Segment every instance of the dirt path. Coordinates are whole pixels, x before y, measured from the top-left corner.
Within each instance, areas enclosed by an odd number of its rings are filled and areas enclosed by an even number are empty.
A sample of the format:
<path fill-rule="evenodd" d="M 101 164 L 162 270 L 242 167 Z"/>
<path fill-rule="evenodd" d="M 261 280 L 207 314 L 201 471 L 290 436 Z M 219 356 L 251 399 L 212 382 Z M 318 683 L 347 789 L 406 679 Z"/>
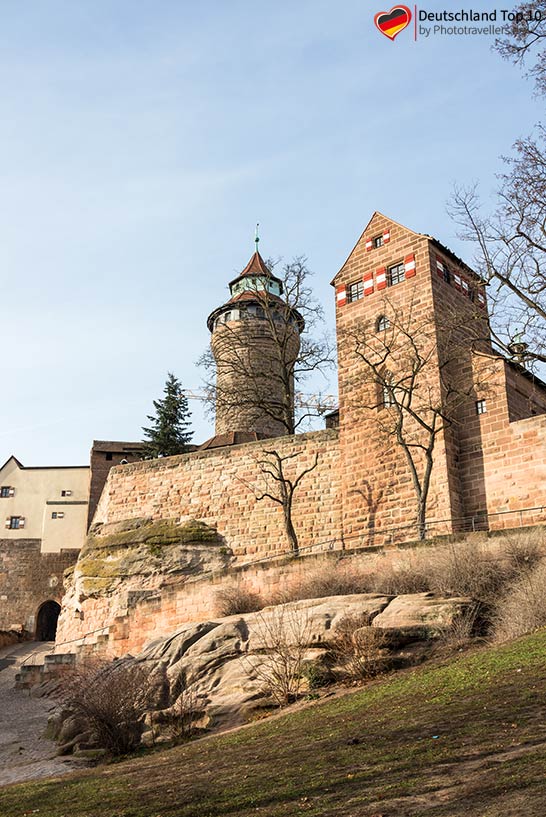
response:
<path fill-rule="evenodd" d="M 57 776 L 81 768 L 81 764 L 69 759 L 55 757 L 56 745 L 44 737 L 48 717 L 54 707 L 52 700 L 30 697 L 29 691 L 18 691 L 14 690 L 15 676 L 22 662 L 40 663 L 44 655 L 51 651 L 52 645 L 44 642 L 29 642 L 0 649 L 0 785 L 44 777 Z"/>

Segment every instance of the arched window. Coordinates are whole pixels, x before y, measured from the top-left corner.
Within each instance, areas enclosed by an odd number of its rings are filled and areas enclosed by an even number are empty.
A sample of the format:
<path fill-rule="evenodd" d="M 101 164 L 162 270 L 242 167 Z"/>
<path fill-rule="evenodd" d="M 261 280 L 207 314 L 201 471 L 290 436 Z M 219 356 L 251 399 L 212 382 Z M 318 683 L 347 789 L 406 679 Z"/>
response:
<path fill-rule="evenodd" d="M 389 372 L 385 372 L 381 377 L 378 383 L 379 389 L 380 405 L 383 407 L 389 407 L 395 404 L 394 389 L 394 380 L 393 375 Z"/>
<path fill-rule="evenodd" d="M 378 332 L 387 330 L 390 326 L 390 321 L 386 315 L 381 315 L 377 318 L 376 325 L 376 331 Z"/>

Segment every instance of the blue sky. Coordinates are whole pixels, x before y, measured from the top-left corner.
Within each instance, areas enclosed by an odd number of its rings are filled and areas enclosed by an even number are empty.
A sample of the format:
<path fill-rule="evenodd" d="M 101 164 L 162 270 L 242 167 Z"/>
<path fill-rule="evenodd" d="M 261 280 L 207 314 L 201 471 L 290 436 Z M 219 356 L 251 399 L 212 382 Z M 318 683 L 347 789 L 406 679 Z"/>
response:
<path fill-rule="evenodd" d="M 209 341 L 205 317 L 227 297 L 226 283 L 245 265 L 252 251 L 254 223 L 260 221 L 264 256 L 307 255 L 330 326 L 333 321 L 333 295 L 329 284 L 375 209 L 416 230 L 433 234 L 470 261 L 469 250 L 458 241 L 444 206 L 454 182 L 480 180 L 486 197 L 494 188 L 501 155 L 540 118 L 541 108 L 519 71 L 490 51 L 490 37 L 436 37 L 414 43 L 411 31 L 403 31 L 393 44 L 373 28 L 373 14 L 385 8 L 357 2 L 192 2 L 161 0 L 27 0 L 23 3 L 0 1 L 0 272 L 2 281 L 0 463 L 13 452 L 27 465 L 86 463 L 92 439 L 137 439 L 170 370 L 189 388 L 199 388 L 202 376 L 194 364 Z M 213 433 L 199 403 L 192 403 L 196 442 Z M 472 2 L 473 9 L 493 9 L 493 4 Z M 432 2 L 422 7 L 436 11 L 445 5 Z"/>

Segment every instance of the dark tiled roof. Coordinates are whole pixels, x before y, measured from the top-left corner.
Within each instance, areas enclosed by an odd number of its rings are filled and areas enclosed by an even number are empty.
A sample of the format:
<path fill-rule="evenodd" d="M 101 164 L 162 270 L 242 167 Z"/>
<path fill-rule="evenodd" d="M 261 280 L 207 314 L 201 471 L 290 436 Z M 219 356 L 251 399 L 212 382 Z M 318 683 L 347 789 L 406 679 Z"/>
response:
<path fill-rule="evenodd" d="M 229 283 L 230 287 L 236 282 L 245 277 L 252 277 L 257 275 L 281 282 L 269 269 L 259 252 L 255 252 L 242 272 L 234 279 Z"/>
<path fill-rule="evenodd" d="M 144 447 L 144 443 L 140 442 L 120 441 L 112 441 L 94 440 L 92 448 L 93 451 L 106 452 L 129 453 L 138 453 L 142 451 Z"/>
<path fill-rule="evenodd" d="M 248 291 L 248 290 L 232 297 L 227 303 L 234 303 L 240 301 L 253 301 L 259 303 L 269 303 L 269 301 L 275 301 L 286 306 L 286 302 L 281 298 L 273 293 L 264 294 L 263 292 Z"/>
<path fill-rule="evenodd" d="M 199 446 L 197 450 L 206 450 L 252 442 L 264 439 L 268 439 L 272 436 L 261 432 L 247 431 L 234 431 L 224 434 L 216 435 Z"/>

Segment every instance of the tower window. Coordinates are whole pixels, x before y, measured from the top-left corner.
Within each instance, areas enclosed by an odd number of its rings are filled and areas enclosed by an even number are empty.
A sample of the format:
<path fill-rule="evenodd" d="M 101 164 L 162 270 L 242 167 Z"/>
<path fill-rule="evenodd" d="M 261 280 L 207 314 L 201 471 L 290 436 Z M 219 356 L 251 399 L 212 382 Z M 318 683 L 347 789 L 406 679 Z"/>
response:
<path fill-rule="evenodd" d="M 388 268 L 388 272 L 387 279 L 388 286 L 393 286 L 398 284 L 405 280 L 405 268 L 404 263 L 399 263 Z"/>
<path fill-rule="evenodd" d="M 487 413 L 487 410 L 486 401 L 483 399 L 481 400 L 476 401 L 476 413 L 479 415 Z"/>
<path fill-rule="evenodd" d="M 349 285 L 347 289 L 347 301 L 350 303 L 363 298 L 364 292 L 364 284 L 362 280 Z"/>
<path fill-rule="evenodd" d="M 383 237 L 384 236 L 380 235 L 373 239 L 373 244 L 374 248 L 378 248 L 382 246 L 383 246 Z"/>
<path fill-rule="evenodd" d="M 382 377 L 378 384 L 379 388 L 380 405 L 383 407 L 389 407 L 395 404 L 394 390 L 393 385 L 393 375 L 387 371 Z"/>
<path fill-rule="evenodd" d="M 387 330 L 391 326 L 390 321 L 387 316 L 382 315 L 377 318 L 376 324 L 376 331 L 378 332 Z"/>

